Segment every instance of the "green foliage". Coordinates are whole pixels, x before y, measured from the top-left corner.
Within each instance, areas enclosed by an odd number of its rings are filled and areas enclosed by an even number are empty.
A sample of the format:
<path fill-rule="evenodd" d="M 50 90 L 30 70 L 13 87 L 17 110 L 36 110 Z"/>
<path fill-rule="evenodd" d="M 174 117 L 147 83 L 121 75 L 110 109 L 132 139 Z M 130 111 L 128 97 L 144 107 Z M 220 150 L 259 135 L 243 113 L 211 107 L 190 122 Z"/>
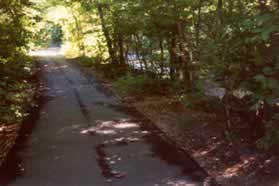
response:
<path fill-rule="evenodd" d="M 4 63 L 0 63 L 1 74 L 0 91 L 0 119 L 0 123 L 5 124 L 13 124 L 19 122 L 25 116 L 26 106 L 32 103 L 31 99 L 33 94 L 33 87 L 30 82 L 30 78 L 32 71 L 32 64 L 30 59 L 23 54 L 16 57 L 20 57 L 20 61 L 15 61 L 15 58 L 10 58 Z"/>
<path fill-rule="evenodd" d="M 59 25 L 54 25 L 51 29 L 51 39 L 53 44 L 61 45 L 63 38 L 63 34 L 62 27 Z"/>
<path fill-rule="evenodd" d="M 266 131 L 267 131 L 265 135 L 257 141 L 257 145 L 260 149 L 269 150 L 272 148 L 278 149 L 279 141 L 279 128 L 278 124 L 279 120 L 279 113 L 276 113 L 271 120 L 266 123 Z"/>
<path fill-rule="evenodd" d="M 208 103 L 208 97 L 204 95 L 204 92 L 200 89 L 196 88 L 198 89 L 193 90 L 190 92 L 188 92 L 182 96 L 183 101 L 187 107 L 201 107 L 208 108 L 207 101 Z M 207 107 L 206 106 L 207 104 Z"/>
<path fill-rule="evenodd" d="M 1 1 L 0 4 L 0 34 L 1 32 L 0 39 L 0 57 L 7 58 L 13 55 L 20 47 L 24 47 L 27 43 L 28 35 L 28 33 L 24 26 L 24 6 L 29 3 L 26 1 L 19 2 L 15 0 L 8 0 L 6 1 Z"/>
<path fill-rule="evenodd" d="M 144 92 L 145 87 L 147 83 L 146 82 L 144 75 L 133 76 L 129 74 L 129 75 L 122 77 L 117 80 L 113 83 L 113 86 L 118 89 L 124 94 L 131 94 L 129 95 L 138 94 L 143 94 Z"/>
<path fill-rule="evenodd" d="M 30 104 L 30 98 L 32 94 L 32 87 L 29 81 L 31 73 L 32 64 L 30 63 L 31 59 L 25 55 L 30 36 L 30 33 L 27 28 L 29 26 L 30 20 L 28 20 L 27 10 L 30 5 L 29 1 L 25 0 L 18 1 L 14 0 L 3 1 L 0 1 L 0 124 L 11 124 L 18 123 L 25 115 L 26 103 Z"/>
<path fill-rule="evenodd" d="M 194 86 L 199 81 L 211 80 L 227 91 L 222 101 L 224 107 L 229 109 L 226 113 L 233 112 L 231 108 L 236 104 L 232 98 L 235 91 L 248 92 L 253 98 L 253 102 L 248 105 L 252 106 L 262 101 L 269 104 L 278 97 L 278 58 L 278 4 L 273 2 L 259 6 L 258 2 L 246 1 L 225 1 L 221 0 L 203 1 L 185 1 L 175 0 L 170 2 L 161 0 L 157 1 L 103 1 L 99 0 L 93 5 L 88 1 L 83 1 L 82 6 L 86 11 L 95 12 L 100 15 L 100 21 L 106 40 L 112 63 L 122 64 L 124 52 L 135 54 L 142 67 L 146 71 L 156 72 L 158 67 L 169 67 L 169 74 L 158 73 L 157 77 L 170 77 L 175 85 L 177 81 L 182 81 L 187 90 L 191 90 L 185 97 L 187 103 L 191 105 L 209 105 L 210 101 Z M 127 82 L 138 80 L 129 77 Z M 123 60 L 127 63 L 128 59 Z"/>
<path fill-rule="evenodd" d="M 167 80 L 165 80 L 149 77 L 146 75 L 134 75 L 128 74 L 128 75 L 121 77 L 113 82 L 113 86 L 117 89 L 119 89 L 123 94 L 128 95 L 138 96 L 140 97 L 146 95 L 164 95 L 173 94 L 177 91 L 174 86 L 172 86 L 171 82 Z"/>
<path fill-rule="evenodd" d="M 227 132 L 233 128 L 234 114 L 240 112 L 253 112 L 254 120 L 265 125 L 271 120 L 271 116 L 261 115 L 257 117 L 256 113 L 261 113 L 269 107 L 274 106 L 274 100 L 279 97 L 279 59 L 278 55 L 279 49 L 279 6 L 278 1 L 256 1 L 246 0 L 240 1 L 226 0 L 198 0 L 194 1 L 178 0 L 167 1 L 163 0 L 120 0 L 116 1 L 106 0 L 58 1 L 52 0 L 47 0 L 38 4 L 46 8 L 41 15 L 33 16 L 41 18 L 40 23 L 62 25 L 60 30 L 53 30 L 54 41 L 60 38 L 62 29 L 64 34 L 63 40 L 67 55 L 72 57 L 85 56 L 81 58 L 82 64 L 95 69 L 102 73 L 104 77 L 112 79 L 120 78 L 113 84 L 127 94 L 167 94 L 175 92 L 179 89 L 184 91 L 184 101 L 191 107 L 198 107 L 224 114 L 227 124 Z M 206 97 L 204 87 L 196 87 L 200 83 L 212 82 L 221 88 L 225 89 L 225 96 L 220 100 Z M 12 31 L 5 25 L 0 28 L 5 33 L 12 33 L 10 38 L 17 34 L 17 30 Z M 137 70 L 136 75 L 129 74 L 132 64 L 136 64 Z M 42 29 L 42 42 L 46 41 L 50 36 Z M 24 38 L 20 37 L 15 46 L 20 46 L 25 43 Z M 269 133 L 270 127 L 266 127 L 263 133 Z M 235 96 L 235 92 L 242 92 L 242 96 Z M 249 96 L 249 101 L 245 102 L 242 98 Z M 251 131 L 257 130 L 251 122 Z M 211 109 L 212 105 L 217 105 L 217 109 Z M 19 49 L 11 46 L 15 50 L 7 50 L 8 52 Z M 16 28 L 22 28 L 22 26 L 15 25 Z"/>
<path fill-rule="evenodd" d="M 260 113 L 268 107 L 272 107 L 275 99 L 279 98 L 279 59 L 278 55 L 279 47 L 279 14 L 277 1 L 253 1 L 249 0 L 237 1 L 230 0 L 190 1 L 175 0 L 171 1 L 159 0 L 154 1 L 142 0 L 127 1 L 123 0 L 114 1 L 108 0 L 92 0 L 57 2 L 49 0 L 50 4 L 67 7 L 71 15 L 64 23 L 63 29 L 72 47 L 81 55 L 94 56 L 93 60 L 83 60 L 83 64 L 94 68 L 103 73 L 103 76 L 113 79 L 120 78 L 113 84 L 127 94 L 133 94 L 166 94 L 177 91 L 177 86 L 184 91 L 184 102 L 191 107 L 198 107 L 224 114 L 227 124 L 225 128 L 230 131 L 233 126 L 234 114 L 240 112 L 253 112 L 254 119 L 259 123 L 264 123 L 269 121 L 271 117 L 264 114 L 257 118 L 255 113 Z M 212 82 L 221 88 L 225 88 L 225 96 L 220 100 L 205 96 L 205 89 L 197 86 L 200 82 L 205 85 L 207 81 Z M 131 75 L 128 71 L 133 63 L 136 63 L 138 75 Z M 91 40 L 92 32 L 99 39 Z M 235 96 L 235 92 L 242 92 L 242 96 Z M 247 102 L 240 98 L 250 96 Z M 251 130 L 256 130 L 251 122 Z M 268 126 L 263 133 L 270 131 Z M 211 109 L 212 105 L 217 105 L 215 109 Z"/>
<path fill-rule="evenodd" d="M 79 63 L 84 66 L 89 68 L 93 67 L 94 63 L 95 65 L 96 63 L 94 58 L 90 58 L 85 56 L 81 56 L 83 57 L 78 58 Z"/>

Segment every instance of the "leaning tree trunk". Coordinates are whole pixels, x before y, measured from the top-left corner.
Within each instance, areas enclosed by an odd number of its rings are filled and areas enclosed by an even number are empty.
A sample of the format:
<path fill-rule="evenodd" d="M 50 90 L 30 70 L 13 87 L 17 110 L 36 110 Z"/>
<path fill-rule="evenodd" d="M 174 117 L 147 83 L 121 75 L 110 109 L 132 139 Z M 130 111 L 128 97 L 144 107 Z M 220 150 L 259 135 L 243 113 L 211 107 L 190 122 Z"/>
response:
<path fill-rule="evenodd" d="M 160 48 L 160 64 L 161 74 L 160 72 L 161 76 L 161 78 L 164 74 L 164 49 L 163 40 L 160 40 L 160 44 L 159 42 Z"/>
<path fill-rule="evenodd" d="M 125 55 L 124 52 L 124 46 L 123 37 L 119 32 L 118 36 L 118 40 L 119 54 L 119 64 L 123 69 L 125 72 L 126 68 L 125 58 L 124 55 Z"/>
<path fill-rule="evenodd" d="M 186 46 L 185 45 L 185 39 L 183 31 L 183 27 L 181 22 L 177 23 L 177 31 L 179 38 L 179 42 L 178 44 L 180 52 L 180 56 L 179 56 L 181 68 L 180 70 L 182 71 L 182 77 L 185 84 L 187 89 L 188 88 L 191 89 L 192 85 L 192 80 L 191 76 L 190 67 L 191 63 L 190 54 Z"/>
<path fill-rule="evenodd" d="M 196 47 L 199 48 L 200 42 L 200 34 L 201 18 L 201 11 L 203 0 L 199 0 L 198 11 L 198 17 L 196 25 Z"/>
<path fill-rule="evenodd" d="M 168 48 L 169 52 L 170 58 L 169 64 L 170 63 L 169 67 L 170 69 L 170 76 L 171 80 L 176 80 L 177 78 L 176 70 L 177 58 L 175 50 L 176 46 L 176 38 L 174 37 L 172 37 L 169 42 L 169 50 Z"/>
<path fill-rule="evenodd" d="M 104 15 L 103 9 L 101 5 L 99 4 L 98 3 L 97 7 L 100 19 L 101 20 L 102 30 L 104 34 L 107 44 L 108 50 L 112 63 L 117 63 L 117 60 L 115 52 L 113 48 L 113 44 L 109 34 L 109 31 L 106 25 Z"/>
<path fill-rule="evenodd" d="M 141 72 L 143 73 L 144 71 L 144 66 L 142 65 L 144 65 L 139 52 L 139 46 L 137 36 L 134 37 L 136 38 L 135 45 L 135 52 L 138 60 L 139 60 Z"/>
<path fill-rule="evenodd" d="M 220 19 L 220 24 L 223 24 L 223 0 L 218 0 L 217 10 L 219 21 Z"/>
<path fill-rule="evenodd" d="M 81 55 L 84 56 L 85 54 L 85 48 L 83 40 L 82 26 L 81 28 L 80 22 L 78 18 L 75 14 L 73 10 L 71 8 L 71 11 L 74 21 L 76 29 L 74 30 L 76 30 L 76 34 L 78 42 L 78 47 L 81 52 Z"/>

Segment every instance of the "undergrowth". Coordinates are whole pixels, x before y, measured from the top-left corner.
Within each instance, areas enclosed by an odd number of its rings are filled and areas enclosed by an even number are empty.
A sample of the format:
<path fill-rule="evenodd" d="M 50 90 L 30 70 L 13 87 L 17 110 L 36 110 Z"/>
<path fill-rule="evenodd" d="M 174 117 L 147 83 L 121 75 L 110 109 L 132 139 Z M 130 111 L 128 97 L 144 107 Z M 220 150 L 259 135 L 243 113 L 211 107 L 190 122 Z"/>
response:
<path fill-rule="evenodd" d="M 33 83 L 31 81 L 32 72 L 33 68 L 33 64 L 31 59 L 23 54 L 18 54 L 15 56 L 10 58 L 4 59 L 0 58 L 0 75 L 1 79 L 0 84 L 0 124 L 5 124 L 5 125 L 18 123 L 27 115 L 26 110 L 28 105 L 32 104 L 32 99 L 34 91 Z"/>
<path fill-rule="evenodd" d="M 134 75 L 130 73 L 128 73 L 128 74 L 119 78 L 114 81 L 113 82 L 113 87 L 117 89 L 122 93 L 125 95 L 131 95 L 136 97 L 140 97 L 145 95 L 153 95 L 166 96 L 173 95 L 178 91 L 176 87 L 168 80 L 156 78 L 149 77 L 145 74 L 140 74 Z"/>

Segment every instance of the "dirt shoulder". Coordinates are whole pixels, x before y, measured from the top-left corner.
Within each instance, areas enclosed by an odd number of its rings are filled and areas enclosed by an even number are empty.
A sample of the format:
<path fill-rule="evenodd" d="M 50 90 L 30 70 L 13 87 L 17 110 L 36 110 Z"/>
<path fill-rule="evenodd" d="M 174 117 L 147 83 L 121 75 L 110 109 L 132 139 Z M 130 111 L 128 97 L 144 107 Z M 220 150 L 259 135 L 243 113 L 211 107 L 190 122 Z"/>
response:
<path fill-rule="evenodd" d="M 279 160 L 277 156 L 260 152 L 252 142 L 240 137 L 232 144 L 227 141 L 220 126 L 223 123 L 217 119 L 216 115 L 184 108 L 184 105 L 174 100 L 166 98 L 161 98 L 152 97 L 140 102 L 134 102 L 135 107 L 146 116 L 183 149 L 191 155 L 212 177 L 216 178 L 217 182 L 223 185 L 234 186 L 232 185 L 271 186 L 279 185 Z"/>

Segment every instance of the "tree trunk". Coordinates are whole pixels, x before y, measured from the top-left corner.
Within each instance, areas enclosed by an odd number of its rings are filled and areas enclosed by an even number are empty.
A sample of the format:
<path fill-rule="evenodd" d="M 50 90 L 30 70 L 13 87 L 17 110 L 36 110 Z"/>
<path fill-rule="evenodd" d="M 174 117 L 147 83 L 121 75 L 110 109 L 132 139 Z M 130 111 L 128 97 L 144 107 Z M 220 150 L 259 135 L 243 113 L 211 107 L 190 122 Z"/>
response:
<path fill-rule="evenodd" d="M 164 74 L 164 51 L 163 40 L 160 40 L 160 44 L 159 42 L 160 48 L 160 65 L 161 73 L 160 73 L 162 77 Z"/>
<path fill-rule="evenodd" d="M 138 60 L 140 64 L 140 68 L 143 73 L 144 71 L 143 63 L 141 57 L 139 53 L 139 49 L 137 37 L 135 36 L 136 39 L 135 44 L 135 52 Z"/>
<path fill-rule="evenodd" d="M 267 0 L 258 0 L 259 5 L 260 13 L 263 14 L 267 11 Z"/>
<path fill-rule="evenodd" d="M 108 51 L 109 52 L 112 63 L 117 63 L 117 61 L 114 49 L 113 48 L 113 44 L 109 34 L 109 31 L 106 25 L 104 15 L 103 9 L 101 5 L 99 4 L 98 3 L 97 7 L 99 15 L 101 22 L 103 32 L 107 43 Z"/>
<path fill-rule="evenodd" d="M 223 102 L 224 108 L 226 119 L 226 129 L 229 134 L 231 131 L 232 125 L 231 116 L 230 101 L 230 93 L 227 89 L 223 99 L 225 101 Z"/>
<path fill-rule="evenodd" d="M 79 19 L 78 18 L 75 14 L 72 8 L 71 11 L 74 21 L 76 29 L 74 30 L 76 30 L 76 34 L 78 42 L 78 47 L 81 52 L 81 55 L 84 56 L 85 54 L 85 47 L 83 41 L 83 36 L 82 29 L 80 25 Z"/>
<path fill-rule="evenodd" d="M 149 61 L 149 62 L 151 65 L 151 72 L 153 73 L 157 71 L 157 69 L 155 68 L 157 68 L 154 63 L 153 59 L 151 57 Z M 149 50 L 150 56 L 153 56 L 153 43 L 151 42 L 149 46 Z"/>
<path fill-rule="evenodd" d="M 191 73 L 189 68 L 190 66 L 191 61 L 190 60 L 190 56 L 189 52 L 184 44 L 185 42 L 185 38 L 183 32 L 183 27 L 181 22 L 180 22 L 178 23 L 177 24 L 177 31 L 179 38 L 179 42 L 178 47 L 179 45 L 180 54 L 179 56 L 181 69 L 180 69 L 182 72 L 182 79 L 187 87 L 187 88 L 191 88 L 192 86 L 191 77 Z"/>
<path fill-rule="evenodd" d="M 119 54 L 119 63 L 121 67 L 125 67 L 126 66 L 125 59 L 124 54 L 125 56 L 124 51 L 124 47 L 123 36 L 120 34 L 118 34 L 118 40 Z"/>
<path fill-rule="evenodd" d="M 277 11 L 279 8 L 279 0 L 274 0 L 275 3 L 277 7 Z"/>
<path fill-rule="evenodd" d="M 200 33 L 201 19 L 201 11 L 203 0 L 199 0 L 198 11 L 198 18 L 196 26 L 196 47 L 199 48 L 200 38 Z"/>
<path fill-rule="evenodd" d="M 170 76 L 171 80 L 176 80 L 177 76 L 176 78 L 177 74 L 176 76 L 176 70 L 177 58 L 175 50 L 176 46 L 176 38 L 174 37 L 173 36 L 170 40 L 169 44 L 169 48 L 170 62 L 169 60 L 170 66 L 169 64 L 170 72 Z"/>
<path fill-rule="evenodd" d="M 138 45 L 138 55 L 140 55 L 140 57 L 138 56 L 142 61 L 144 65 L 144 70 L 143 71 L 145 75 L 148 70 L 148 65 L 146 60 L 144 56 L 142 55 L 144 54 L 140 54 L 139 50 L 142 49 L 142 46 L 140 38 L 138 35 L 135 35 Z"/>
<path fill-rule="evenodd" d="M 219 18 L 221 24 L 223 24 L 223 0 L 218 0 L 217 10 L 218 14 L 218 18 Z"/>

